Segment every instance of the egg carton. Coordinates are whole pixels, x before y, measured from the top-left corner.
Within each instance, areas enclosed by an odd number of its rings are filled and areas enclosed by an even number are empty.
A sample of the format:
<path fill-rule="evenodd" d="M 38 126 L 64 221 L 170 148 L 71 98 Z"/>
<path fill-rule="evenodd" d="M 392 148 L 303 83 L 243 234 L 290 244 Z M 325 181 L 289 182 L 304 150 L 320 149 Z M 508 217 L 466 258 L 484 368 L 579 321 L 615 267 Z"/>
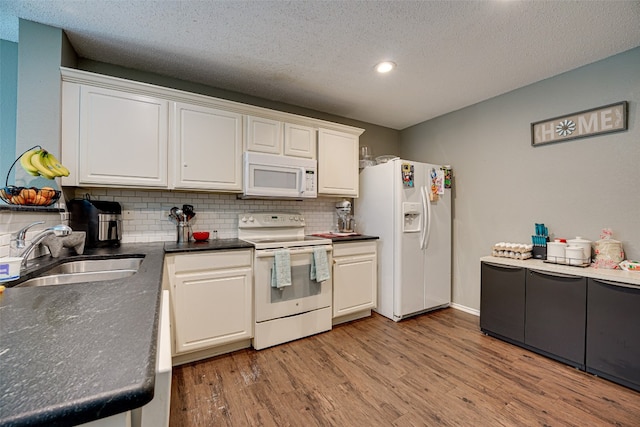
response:
<path fill-rule="evenodd" d="M 492 256 L 524 260 L 533 257 L 532 253 L 533 245 L 531 244 L 512 243 L 506 242 L 499 242 L 494 245 L 492 249 Z"/>
<path fill-rule="evenodd" d="M 503 242 L 499 242 L 494 245 L 492 249 L 495 251 L 504 251 L 520 253 L 531 252 L 533 248 L 532 244 L 513 243 Z"/>
<path fill-rule="evenodd" d="M 527 259 L 532 258 L 532 252 L 521 252 L 507 251 L 503 251 L 493 250 L 492 252 L 492 256 L 497 257 L 509 258 L 523 260 Z"/>

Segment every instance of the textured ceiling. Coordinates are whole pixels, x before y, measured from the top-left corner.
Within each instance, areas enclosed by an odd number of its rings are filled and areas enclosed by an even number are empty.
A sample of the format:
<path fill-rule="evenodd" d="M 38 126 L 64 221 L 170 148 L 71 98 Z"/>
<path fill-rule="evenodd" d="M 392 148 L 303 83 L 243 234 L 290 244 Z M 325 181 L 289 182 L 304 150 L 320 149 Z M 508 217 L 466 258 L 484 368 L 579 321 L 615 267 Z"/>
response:
<path fill-rule="evenodd" d="M 640 1 L 284 1 L 154 1 L 62 0 L 32 1 L 0 0 L 0 38 L 17 41 L 17 17 L 64 29 L 77 53 L 82 57 L 165 75 L 393 128 L 400 129 L 604 58 L 640 45 Z M 399 67 L 389 75 L 377 75 L 372 68 L 379 60 L 393 60 Z"/>

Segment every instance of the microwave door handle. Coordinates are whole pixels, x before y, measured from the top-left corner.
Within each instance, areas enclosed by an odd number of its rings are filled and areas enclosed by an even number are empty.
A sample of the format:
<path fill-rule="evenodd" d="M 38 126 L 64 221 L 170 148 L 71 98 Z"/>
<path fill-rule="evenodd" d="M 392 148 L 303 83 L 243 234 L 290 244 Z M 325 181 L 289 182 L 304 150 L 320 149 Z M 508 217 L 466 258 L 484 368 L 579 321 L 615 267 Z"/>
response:
<path fill-rule="evenodd" d="M 306 169 L 304 167 L 300 167 L 299 170 L 300 177 L 299 182 L 299 189 L 298 187 L 299 194 L 304 194 L 306 186 L 305 180 L 304 178 L 306 173 Z"/>

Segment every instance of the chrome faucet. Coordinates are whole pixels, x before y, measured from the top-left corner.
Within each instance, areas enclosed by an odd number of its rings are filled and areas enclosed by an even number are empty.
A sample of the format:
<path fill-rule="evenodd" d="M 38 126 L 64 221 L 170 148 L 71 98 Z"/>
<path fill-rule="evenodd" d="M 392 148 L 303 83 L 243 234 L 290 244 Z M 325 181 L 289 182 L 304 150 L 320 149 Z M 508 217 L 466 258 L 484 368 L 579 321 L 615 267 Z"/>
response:
<path fill-rule="evenodd" d="M 65 225 L 61 224 L 45 229 L 35 236 L 29 246 L 26 246 L 26 234 L 27 230 L 36 225 L 45 223 L 43 221 L 39 221 L 28 225 L 19 230 L 16 235 L 16 248 L 20 250 L 18 257 L 22 257 L 21 267 L 22 269 L 26 268 L 27 261 L 29 256 L 37 246 L 41 243 L 43 239 L 49 235 L 54 234 L 57 236 L 66 236 L 72 234 L 72 229 Z"/>

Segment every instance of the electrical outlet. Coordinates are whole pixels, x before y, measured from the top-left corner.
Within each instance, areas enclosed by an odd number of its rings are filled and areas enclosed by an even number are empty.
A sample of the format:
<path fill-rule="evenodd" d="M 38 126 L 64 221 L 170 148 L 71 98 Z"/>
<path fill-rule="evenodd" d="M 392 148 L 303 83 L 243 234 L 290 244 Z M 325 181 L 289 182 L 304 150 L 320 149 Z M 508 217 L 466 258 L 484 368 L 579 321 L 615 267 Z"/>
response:
<path fill-rule="evenodd" d="M 125 220 L 130 220 L 134 218 L 134 214 L 133 210 L 123 210 L 122 213 L 122 218 Z"/>

